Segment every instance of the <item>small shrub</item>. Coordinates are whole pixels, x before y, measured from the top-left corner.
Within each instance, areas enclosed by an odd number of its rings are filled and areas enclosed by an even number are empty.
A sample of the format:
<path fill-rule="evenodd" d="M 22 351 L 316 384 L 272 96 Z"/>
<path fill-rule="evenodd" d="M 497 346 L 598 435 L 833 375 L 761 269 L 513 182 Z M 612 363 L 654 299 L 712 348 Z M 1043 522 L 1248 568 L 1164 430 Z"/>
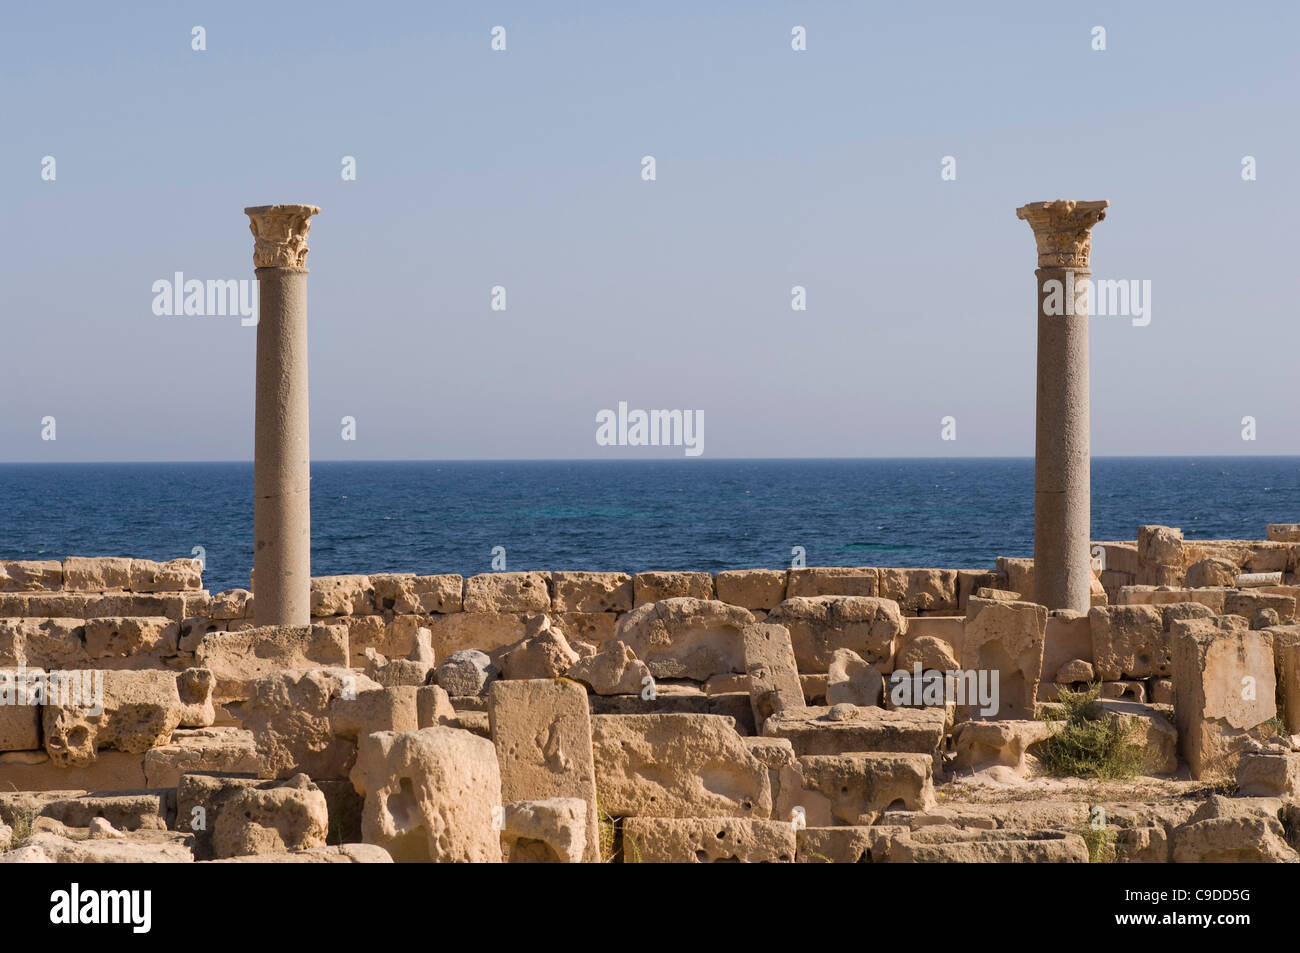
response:
<path fill-rule="evenodd" d="M 1095 827 L 1090 824 L 1084 826 L 1080 832 L 1087 846 L 1090 863 L 1110 863 L 1115 861 L 1116 857 L 1115 841 L 1117 836 L 1115 830 L 1106 825 Z"/>
<path fill-rule="evenodd" d="M 1142 769 L 1143 749 L 1132 741 L 1132 727 L 1119 719 L 1096 713 L 1092 709 L 1100 694 L 1100 684 L 1095 684 L 1085 691 L 1077 692 L 1062 688 L 1059 699 L 1064 709 L 1064 727 L 1039 746 L 1039 758 L 1048 772 L 1054 775 L 1109 780 L 1127 779 L 1137 775 Z"/>

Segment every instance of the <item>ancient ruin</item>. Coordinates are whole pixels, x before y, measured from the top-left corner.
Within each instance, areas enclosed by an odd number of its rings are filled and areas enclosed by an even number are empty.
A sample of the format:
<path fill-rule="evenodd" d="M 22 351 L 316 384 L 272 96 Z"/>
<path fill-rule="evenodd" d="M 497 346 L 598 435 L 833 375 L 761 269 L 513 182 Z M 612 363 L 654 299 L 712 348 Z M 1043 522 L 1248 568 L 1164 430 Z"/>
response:
<path fill-rule="evenodd" d="M 1088 273 L 1090 232 L 1108 203 L 1055 201 L 1021 207 L 1038 243 L 1039 329 L 1034 559 L 1000 557 L 986 568 L 842 567 L 639 573 L 574 571 L 310 576 L 305 242 L 314 205 L 250 207 L 262 304 L 257 346 L 254 589 L 208 593 L 198 561 L 101 558 L 0 562 L 0 861 L 397 862 L 1300 862 L 1300 524 L 1268 525 L 1265 540 L 1191 540 L 1171 526 L 1139 526 L 1132 541 L 1090 541 L 1087 304 L 1059 311 L 1052 295 Z"/>
<path fill-rule="evenodd" d="M 391 574 L 313 578 L 306 624 L 261 626 L 251 591 L 207 592 L 192 560 L 81 559 L 0 564 L 0 860 L 116 860 L 790 862 L 1300 860 L 1300 526 L 1268 526 L 1267 540 L 1187 540 L 1173 527 L 1141 526 L 1134 541 L 1097 541 L 1107 568 L 1091 572 L 1088 611 L 1041 606 L 1033 560 L 1004 558 L 988 569 L 817 568 L 710 573 L 506 572 L 476 576 Z M 1088 728 L 1115 728 L 1137 757 L 1126 772 L 1104 762 L 1060 774 L 1054 740 Z M 1099 689 L 1076 724 L 1064 704 L 1092 684 Z"/>

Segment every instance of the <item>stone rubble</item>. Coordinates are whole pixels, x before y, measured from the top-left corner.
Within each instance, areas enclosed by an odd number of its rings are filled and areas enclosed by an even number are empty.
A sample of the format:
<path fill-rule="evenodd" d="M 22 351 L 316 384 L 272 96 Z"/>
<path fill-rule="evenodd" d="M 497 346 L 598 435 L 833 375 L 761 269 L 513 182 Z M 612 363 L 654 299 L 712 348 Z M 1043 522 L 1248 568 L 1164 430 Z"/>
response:
<path fill-rule="evenodd" d="M 257 625 L 251 590 L 208 594 L 195 562 L 114 558 L 0 562 L 0 860 L 7 862 L 887 862 L 1088 862 L 1102 839 L 1116 862 L 1300 861 L 1300 529 L 1279 523 L 1261 540 L 1188 540 L 1173 527 L 1141 526 L 1136 540 L 1103 542 L 1088 609 L 1048 609 L 1037 602 L 1033 560 L 998 558 L 995 570 L 867 567 L 731 570 L 719 573 L 503 572 L 471 577 L 388 573 L 313 578 L 306 625 Z M 1124 734 L 1139 748 L 1137 776 L 1109 780 L 1051 775 L 1045 758 L 1068 730 L 1061 699 L 1095 685 L 1085 718 Z M 993 705 L 955 694 L 976 673 L 997 687 Z M 95 698 L 40 691 L 74 672 Z"/>

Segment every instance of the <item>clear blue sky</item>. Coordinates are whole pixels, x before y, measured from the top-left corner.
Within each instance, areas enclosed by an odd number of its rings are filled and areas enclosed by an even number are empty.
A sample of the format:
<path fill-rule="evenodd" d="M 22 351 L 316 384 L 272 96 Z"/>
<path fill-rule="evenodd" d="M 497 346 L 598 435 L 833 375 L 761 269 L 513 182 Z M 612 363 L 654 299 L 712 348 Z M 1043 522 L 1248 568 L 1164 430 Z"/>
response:
<path fill-rule="evenodd" d="M 199 279 L 252 278 L 252 246 L 244 206 L 288 201 L 322 205 L 310 242 L 312 452 L 315 459 L 681 457 L 681 451 L 597 447 L 595 413 L 618 406 L 704 410 L 706 457 L 1031 455 L 1035 353 L 1034 241 L 1016 206 L 1055 197 L 1111 200 L 1110 216 L 1093 230 L 1095 276 L 1152 281 L 1152 324 L 1095 317 L 1092 332 L 1093 453 L 1300 453 L 1300 409 L 1293 367 L 1300 345 L 1296 240 L 1300 13 L 1290 4 L 659 3 L 655 4 L 261 2 L 8 4 L 0 16 L 3 373 L 0 377 L 0 461 L 251 459 L 255 331 L 231 317 L 155 317 L 151 284 L 178 271 Z M 808 311 L 790 310 L 791 286 L 807 287 Z M 641 156 L 656 156 L 658 181 L 641 181 Z M 807 27 L 808 51 L 790 50 L 792 26 Z M 506 286 L 508 311 L 489 309 L 492 286 Z M 957 181 L 940 180 L 942 156 L 957 157 Z M 957 417 L 958 440 L 940 441 L 943 416 Z M 357 418 L 357 441 L 339 439 L 343 415 Z M 507 27 L 507 51 L 489 49 L 494 25 Z M 1257 157 L 1258 181 L 1241 181 L 1244 155 Z M 342 156 L 357 157 L 357 181 L 341 180 Z M 57 441 L 41 441 L 42 417 L 57 418 Z M 1240 439 L 1244 415 L 1257 418 L 1258 440 Z M 1091 50 L 1093 26 L 1106 27 L 1107 51 Z M 206 51 L 191 50 L 192 26 L 206 28 Z M 55 156 L 57 180 L 41 180 L 43 156 Z"/>

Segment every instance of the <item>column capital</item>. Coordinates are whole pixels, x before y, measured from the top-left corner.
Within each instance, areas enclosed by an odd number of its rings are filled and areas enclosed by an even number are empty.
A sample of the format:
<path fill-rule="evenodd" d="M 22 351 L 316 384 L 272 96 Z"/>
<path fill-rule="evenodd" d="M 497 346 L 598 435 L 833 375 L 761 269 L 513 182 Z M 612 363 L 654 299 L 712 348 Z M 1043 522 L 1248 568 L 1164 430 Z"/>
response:
<path fill-rule="evenodd" d="M 318 206 L 298 204 L 282 204 L 245 208 L 245 212 L 250 218 L 250 229 L 255 238 L 254 265 L 259 268 L 266 267 L 305 269 L 308 250 L 306 242 L 310 227 L 310 217 L 321 212 Z"/>
<path fill-rule="evenodd" d="M 1017 209 L 1017 217 L 1028 222 L 1034 233 L 1038 254 L 1039 268 L 1068 268 L 1087 269 L 1089 265 L 1092 226 L 1106 217 L 1105 210 L 1109 204 L 1108 200 L 1089 201 L 1056 200 L 1027 204 Z"/>

